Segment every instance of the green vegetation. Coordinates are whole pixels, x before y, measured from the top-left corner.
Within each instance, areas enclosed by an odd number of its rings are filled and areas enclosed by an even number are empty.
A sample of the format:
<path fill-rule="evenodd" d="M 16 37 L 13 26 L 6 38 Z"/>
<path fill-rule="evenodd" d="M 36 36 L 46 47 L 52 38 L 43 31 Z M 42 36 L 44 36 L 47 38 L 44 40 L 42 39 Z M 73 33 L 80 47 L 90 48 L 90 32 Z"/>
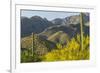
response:
<path fill-rule="evenodd" d="M 81 49 L 81 45 L 80 42 L 81 44 L 80 38 L 80 34 L 77 34 L 76 36 L 70 39 L 65 40 L 68 42 L 65 44 L 61 44 L 61 41 L 60 43 L 56 43 L 56 47 L 50 48 L 49 44 L 50 46 L 50 43 L 46 41 L 41 40 L 39 37 L 38 37 L 34 39 L 36 44 L 33 46 L 37 49 L 34 49 L 34 53 L 33 56 L 31 52 L 32 47 L 30 48 L 26 47 L 28 48 L 26 50 L 24 46 L 24 51 L 22 48 L 21 55 L 21 60 L 22 64 L 24 62 L 28 63 L 26 62 L 33 62 L 48 61 L 57 61 L 72 60 L 88 60 L 90 55 L 89 52 L 89 38 L 88 34 L 86 37 L 84 34 L 83 39 L 83 49 Z M 28 39 L 27 41 L 29 41 Z"/>
<path fill-rule="evenodd" d="M 73 38 L 68 42 L 69 43 L 63 46 L 61 44 L 57 44 L 57 49 L 56 50 L 52 50 L 52 51 L 45 55 L 43 60 L 46 61 L 56 61 L 63 60 L 61 61 L 66 60 L 85 60 L 89 59 L 89 37 L 88 36 L 84 36 L 84 40 L 83 38 L 84 43 L 83 46 L 84 46 L 83 51 L 80 47 L 80 35 L 76 35 L 78 36 L 75 38 Z"/>

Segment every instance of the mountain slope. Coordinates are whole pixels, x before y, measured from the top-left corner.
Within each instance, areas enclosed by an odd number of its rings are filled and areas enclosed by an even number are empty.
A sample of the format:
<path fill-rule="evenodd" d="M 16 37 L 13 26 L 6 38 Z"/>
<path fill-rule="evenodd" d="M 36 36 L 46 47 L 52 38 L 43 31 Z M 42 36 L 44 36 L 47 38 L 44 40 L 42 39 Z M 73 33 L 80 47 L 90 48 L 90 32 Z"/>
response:
<path fill-rule="evenodd" d="M 41 32 L 45 30 L 44 29 L 48 27 L 53 25 L 52 22 L 51 22 L 44 18 L 44 19 L 38 16 L 34 16 L 30 18 L 25 17 L 23 18 L 22 16 L 21 21 L 21 36 L 23 37 L 29 35 L 33 32 L 36 33 L 36 34 Z"/>
<path fill-rule="evenodd" d="M 23 50 L 24 49 L 28 50 L 32 49 L 32 43 L 33 41 L 34 52 L 39 55 L 43 55 L 52 50 L 52 48 L 55 48 L 56 46 L 54 43 L 44 39 L 35 34 L 34 35 L 32 39 L 32 35 L 25 37 L 21 39 L 21 49 Z"/>
<path fill-rule="evenodd" d="M 48 40 L 54 42 L 55 43 L 66 44 L 68 39 L 69 39 L 68 35 L 62 31 L 59 31 L 55 33 L 49 37 L 48 36 Z"/>

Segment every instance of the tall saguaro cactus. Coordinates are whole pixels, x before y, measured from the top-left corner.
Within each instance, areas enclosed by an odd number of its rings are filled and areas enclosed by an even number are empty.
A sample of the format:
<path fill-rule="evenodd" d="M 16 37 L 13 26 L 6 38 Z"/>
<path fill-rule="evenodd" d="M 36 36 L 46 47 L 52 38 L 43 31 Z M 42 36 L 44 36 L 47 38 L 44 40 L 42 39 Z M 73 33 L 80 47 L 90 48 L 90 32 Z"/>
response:
<path fill-rule="evenodd" d="M 83 50 L 83 28 L 84 22 L 83 17 L 83 13 L 81 11 L 80 16 L 80 25 L 81 37 L 80 35 L 81 41 L 81 50 Z"/>
<path fill-rule="evenodd" d="M 32 57 L 34 53 L 34 33 L 32 33 Z"/>

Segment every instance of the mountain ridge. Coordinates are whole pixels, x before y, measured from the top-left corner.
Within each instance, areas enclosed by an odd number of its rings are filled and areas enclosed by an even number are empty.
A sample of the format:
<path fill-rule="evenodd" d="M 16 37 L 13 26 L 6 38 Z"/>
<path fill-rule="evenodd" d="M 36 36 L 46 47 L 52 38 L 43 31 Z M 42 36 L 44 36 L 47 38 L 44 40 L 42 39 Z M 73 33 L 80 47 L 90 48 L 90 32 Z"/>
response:
<path fill-rule="evenodd" d="M 80 23 L 79 20 L 79 18 L 80 20 L 79 15 L 73 15 L 75 16 L 71 16 L 63 18 L 57 18 L 51 21 L 50 21 L 45 18 L 43 18 L 39 16 L 33 16 L 30 18 L 25 17 L 21 17 L 21 37 L 24 37 L 29 35 L 33 32 L 37 34 L 39 34 L 48 30 L 49 29 L 56 27 L 60 28 L 58 27 L 62 26 L 66 27 L 66 26 L 70 27 L 68 28 L 71 29 L 70 26 L 70 25 L 74 25 L 78 26 L 76 25 Z M 84 17 L 85 23 L 84 21 L 85 28 L 87 26 L 88 28 L 89 24 L 88 21 L 89 23 L 89 15 L 84 15 Z"/>

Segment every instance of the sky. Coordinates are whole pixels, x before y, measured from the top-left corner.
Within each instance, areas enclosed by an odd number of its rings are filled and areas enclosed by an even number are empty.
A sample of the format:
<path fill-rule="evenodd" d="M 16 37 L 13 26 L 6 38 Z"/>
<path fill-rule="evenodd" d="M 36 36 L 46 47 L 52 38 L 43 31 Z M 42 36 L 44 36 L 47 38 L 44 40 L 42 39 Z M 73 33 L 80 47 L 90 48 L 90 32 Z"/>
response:
<path fill-rule="evenodd" d="M 48 11 L 41 11 L 27 10 L 21 10 L 21 16 L 28 17 L 29 18 L 33 16 L 39 16 L 43 18 L 47 18 L 48 20 L 52 20 L 56 18 L 63 18 L 74 15 L 78 15 L 80 13 L 70 12 L 63 12 L 59 11 L 61 12 Z"/>

